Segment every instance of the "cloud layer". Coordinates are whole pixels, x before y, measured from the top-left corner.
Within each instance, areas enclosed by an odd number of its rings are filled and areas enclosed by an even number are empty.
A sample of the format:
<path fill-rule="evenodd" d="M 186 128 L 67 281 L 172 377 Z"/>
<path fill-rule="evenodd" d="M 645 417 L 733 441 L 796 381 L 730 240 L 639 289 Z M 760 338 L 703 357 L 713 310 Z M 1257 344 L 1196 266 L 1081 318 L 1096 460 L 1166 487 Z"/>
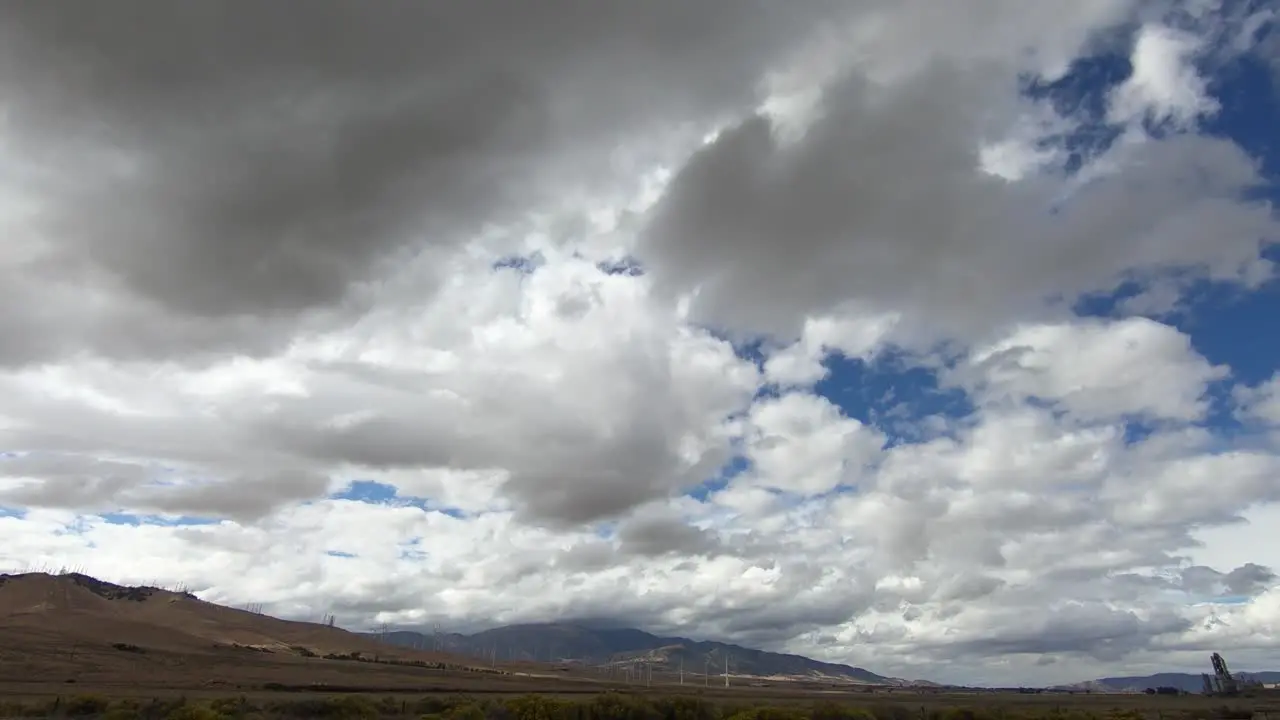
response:
<path fill-rule="evenodd" d="M 418 3 L 315 2 L 305 14 L 245 4 L 239 13 L 136 0 L 93 11 L 58 2 L 10 6 L 3 13 L 0 222 L 8 235 L 0 259 L 0 566 L 70 565 L 116 580 L 184 582 L 215 602 L 257 602 L 288 616 L 473 628 L 484 623 L 605 616 L 649 629 L 794 651 L 904 676 L 1002 685 L 1201 666 L 1213 648 L 1245 668 L 1280 649 L 1280 556 L 1259 541 L 1280 506 L 1280 376 L 1243 379 L 1179 320 L 1207 283 L 1239 293 L 1270 292 L 1277 227 L 1269 167 L 1253 146 L 1205 127 L 1223 108 L 1217 77 L 1265 55 L 1270 19 L 1230 7 L 1095 0 L 1059 6 L 1009 2 L 805 3 L 800 10 L 745 2 L 611 4 L 483 2 L 438 9 Z M 1091 74 L 1099 56 L 1120 69 Z"/>

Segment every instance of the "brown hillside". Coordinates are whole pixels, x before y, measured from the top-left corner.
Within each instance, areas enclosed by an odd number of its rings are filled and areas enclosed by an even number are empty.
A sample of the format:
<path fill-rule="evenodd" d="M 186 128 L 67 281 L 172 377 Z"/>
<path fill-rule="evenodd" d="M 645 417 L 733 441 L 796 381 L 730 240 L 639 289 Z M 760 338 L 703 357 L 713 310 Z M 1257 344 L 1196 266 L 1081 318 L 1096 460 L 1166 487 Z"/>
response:
<path fill-rule="evenodd" d="M 0 575 L 0 627 L 52 630 L 67 640 L 122 642 L 141 646 L 156 645 L 175 650 L 205 648 L 215 645 L 237 645 L 304 655 L 303 649 L 319 655 L 356 653 L 430 662 L 466 662 L 458 657 L 391 647 L 342 629 L 314 623 L 289 621 L 205 602 L 188 593 L 178 593 L 151 587 L 122 587 L 80 574 L 49 575 L 42 572 L 19 575 Z"/>
<path fill-rule="evenodd" d="M 289 621 L 205 602 L 192 595 L 148 587 L 123 587 L 78 574 L 0 575 L 0 683 L 76 683 L 107 687 L 186 687 L 227 686 L 249 688 L 272 683 L 333 686 L 414 687 L 441 683 L 502 683 L 510 671 L 456 655 L 420 651 L 387 645 L 342 629 L 314 623 Z"/>

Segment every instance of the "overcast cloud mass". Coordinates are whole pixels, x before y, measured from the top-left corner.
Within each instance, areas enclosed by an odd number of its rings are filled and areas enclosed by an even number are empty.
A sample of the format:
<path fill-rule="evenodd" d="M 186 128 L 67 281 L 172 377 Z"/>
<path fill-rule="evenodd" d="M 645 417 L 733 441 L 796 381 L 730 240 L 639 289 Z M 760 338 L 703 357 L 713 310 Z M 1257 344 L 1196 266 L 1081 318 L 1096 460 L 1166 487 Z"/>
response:
<path fill-rule="evenodd" d="M 1242 72 L 1260 76 L 1250 92 L 1280 92 L 1276 19 L 1265 3 L 1155 0 L 880 0 L 573 2 L 568 0 L 223 2 L 45 0 L 0 6 L 0 567 L 76 566 L 107 580 L 184 582 L 204 598 L 307 619 L 332 611 L 349 626 L 439 624 L 461 630 L 519 621 L 618 616 L 643 629 L 800 653 L 901 677 L 1007 685 L 1203 668 L 1215 649 L 1241 669 L 1280 669 L 1280 346 L 1276 289 L 1279 160 L 1237 109 Z"/>

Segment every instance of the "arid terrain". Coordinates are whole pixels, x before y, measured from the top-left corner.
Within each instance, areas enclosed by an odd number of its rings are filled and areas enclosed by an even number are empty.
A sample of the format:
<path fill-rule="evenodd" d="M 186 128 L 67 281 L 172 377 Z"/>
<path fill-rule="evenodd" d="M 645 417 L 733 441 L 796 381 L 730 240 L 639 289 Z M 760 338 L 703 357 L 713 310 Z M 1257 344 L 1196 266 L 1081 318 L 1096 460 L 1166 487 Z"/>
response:
<path fill-rule="evenodd" d="M 956 707 L 999 707 L 1004 712 L 1034 717 L 1066 708 L 1105 714 L 1128 711 L 1147 716 L 1211 716 L 1229 707 L 1242 717 L 1280 716 L 1280 699 L 1264 697 L 1230 699 L 1106 694 L 1021 694 L 772 680 L 731 675 L 727 688 L 723 677 L 656 672 L 650 677 L 625 676 L 621 671 L 531 662 L 481 662 L 471 657 L 403 648 L 324 624 L 288 621 L 205 602 L 190 594 L 153 588 L 122 587 L 77 574 L 32 574 L 0 576 L 0 701 L 11 703 L 58 703 L 93 697 L 135 702 L 157 698 L 187 698 L 193 701 L 246 697 L 256 702 L 299 702 L 298 697 L 360 696 L 377 699 L 383 706 L 409 709 L 430 696 L 515 697 L 530 694 L 583 700 L 614 691 L 657 699 L 675 695 L 700 697 L 709 703 L 788 706 L 827 701 L 877 709 L 883 714 L 917 717 Z"/>
<path fill-rule="evenodd" d="M 92 688 L 111 693 L 296 691 L 311 688 L 335 691 L 508 693 L 547 692 L 558 694 L 596 693 L 613 688 L 642 689 L 685 685 L 689 690 L 724 691 L 724 677 L 662 672 L 628 675 L 623 668 L 602 669 L 550 663 L 485 661 L 463 655 L 405 648 L 324 624 L 289 621 L 205 602 L 190 594 L 146 587 L 122 587 L 79 574 L 31 574 L 0 576 L 0 693 L 64 693 L 72 689 Z M 760 692 L 772 686 L 792 694 L 831 689 L 824 683 L 771 682 L 760 678 L 732 677 L 732 692 Z"/>
<path fill-rule="evenodd" d="M 65 692 L 68 685 L 134 693 L 176 689 L 245 690 L 309 686 L 378 690 L 480 690 L 521 692 L 550 683 L 572 687 L 588 680 L 595 686 L 609 679 L 562 671 L 534 663 L 482 663 L 473 658 L 396 647 L 338 628 L 316 623 L 289 621 L 205 602 L 192 595 L 155 588 L 126 588 L 77 574 L 32 574 L 0 576 L 0 692 L 48 690 Z"/>

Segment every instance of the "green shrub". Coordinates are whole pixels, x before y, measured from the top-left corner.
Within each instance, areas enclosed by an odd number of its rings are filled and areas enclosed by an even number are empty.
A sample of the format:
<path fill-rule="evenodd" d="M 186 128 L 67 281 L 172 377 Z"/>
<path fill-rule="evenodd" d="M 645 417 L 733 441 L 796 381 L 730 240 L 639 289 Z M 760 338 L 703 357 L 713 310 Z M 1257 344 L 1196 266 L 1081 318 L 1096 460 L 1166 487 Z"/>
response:
<path fill-rule="evenodd" d="M 352 695 L 346 696 L 302 699 L 289 702 L 272 703 L 268 708 L 268 715 L 298 718 L 326 718 L 332 720 L 374 720 L 379 717 L 378 707 L 368 698 Z"/>
<path fill-rule="evenodd" d="M 829 701 L 821 701 L 812 706 L 809 714 L 812 720 L 881 720 L 877 715 L 866 709 L 850 707 Z M 895 718 L 892 720 L 908 720 L 904 718 Z"/>
<path fill-rule="evenodd" d="M 221 715 L 210 707 L 202 705 L 184 704 L 174 708 L 166 715 L 166 720 L 221 720 Z"/>
<path fill-rule="evenodd" d="M 936 712 L 936 720 L 999 720 L 990 709 L 978 709 L 966 707 L 951 707 Z"/>
<path fill-rule="evenodd" d="M 913 710 L 901 704 L 882 703 L 873 705 L 868 708 L 869 712 L 878 720 L 918 720 L 920 713 L 918 710 Z"/>
<path fill-rule="evenodd" d="M 63 712 L 69 717 L 88 717 L 100 715 L 106 712 L 110 704 L 108 699 L 100 696 L 80 695 L 71 698 L 63 705 Z"/>
<path fill-rule="evenodd" d="M 140 709 L 136 706 L 128 705 L 114 705 L 107 710 L 102 716 L 102 720 L 142 720 L 143 716 Z"/>
<path fill-rule="evenodd" d="M 246 717 L 252 709 L 246 697 L 241 696 L 233 698 L 229 697 L 215 699 L 209 703 L 209 707 L 221 717 L 237 719 Z"/>
<path fill-rule="evenodd" d="M 456 705 L 445 712 L 442 717 L 446 720 L 486 720 L 486 712 L 480 705 L 474 702 L 468 702 L 462 704 Z"/>
<path fill-rule="evenodd" d="M 721 716 L 720 708 L 712 703 L 700 698 L 682 696 L 660 698 L 653 703 L 653 708 L 663 720 L 719 720 Z"/>
<path fill-rule="evenodd" d="M 377 711 L 380 716 L 403 716 L 407 711 L 407 701 L 391 696 L 384 696 L 377 701 L 375 705 Z"/>
<path fill-rule="evenodd" d="M 410 705 L 410 713 L 421 716 L 434 715 L 443 717 L 445 712 L 455 705 L 453 703 L 443 698 L 432 696 L 428 696 L 417 699 Z"/>
<path fill-rule="evenodd" d="M 20 701 L 0 701 L 0 717 L 7 718 L 42 718 L 51 716 L 59 712 L 61 703 L 56 703 L 52 701 L 44 702 L 24 703 Z"/>
<path fill-rule="evenodd" d="M 642 699 L 612 692 L 597 696 L 583 708 L 585 712 L 585 720 L 660 720 L 661 717 L 654 706 Z"/>
<path fill-rule="evenodd" d="M 512 720 L 577 720 L 578 708 L 577 703 L 570 703 L 538 695 L 526 695 L 512 699 L 505 704 Z"/>
<path fill-rule="evenodd" d="M 805 714 L 798 709 L 763 706 L 759 707 L 740 709 L 730 716 L 728 720 L 808 720 Z"/>

